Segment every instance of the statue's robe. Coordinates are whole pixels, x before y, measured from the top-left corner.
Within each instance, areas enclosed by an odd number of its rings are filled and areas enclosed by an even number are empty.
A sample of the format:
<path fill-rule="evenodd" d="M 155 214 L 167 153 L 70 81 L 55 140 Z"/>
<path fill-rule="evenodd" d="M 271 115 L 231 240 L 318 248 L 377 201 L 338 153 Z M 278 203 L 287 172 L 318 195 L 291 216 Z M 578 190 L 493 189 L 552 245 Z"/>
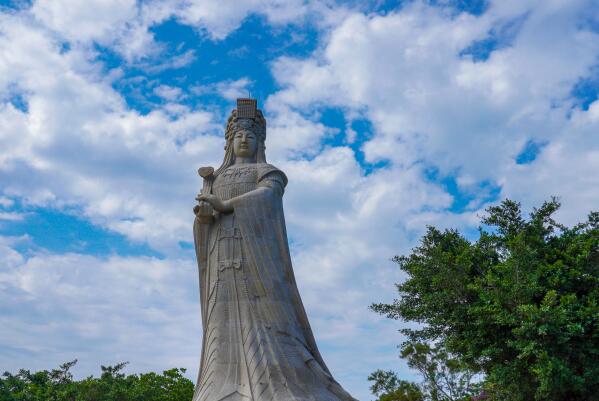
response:
<path fill-rule="evenodd" d="M 215 213 L 214 221 L 204 228 L 197 217 L 194 226 L 195 244 L 200 267 L 200 287 L 202 307 L 203 341 L 200 371 L 193 401 L 249 400 L 254 401 L 355 401 L 332 377 L 317 348 L 296 284 L 291 263 L 282 205 L 282 197 L 287 180 L 283 172 L 266 163 L 233 165 L 217 176 L 212 186 L 212 193 L 224 200 L 231 199 L 234 209 L 233 213 L 223 214 Z"/>

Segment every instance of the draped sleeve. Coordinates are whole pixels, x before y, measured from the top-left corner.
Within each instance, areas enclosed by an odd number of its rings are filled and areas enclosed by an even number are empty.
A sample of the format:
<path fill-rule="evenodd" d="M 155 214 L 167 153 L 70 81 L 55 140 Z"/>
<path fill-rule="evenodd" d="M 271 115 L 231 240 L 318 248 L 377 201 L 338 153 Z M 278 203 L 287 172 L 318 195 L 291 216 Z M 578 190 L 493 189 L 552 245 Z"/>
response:
<path fill-rule="evenodd" d="M 287 178 L 284 173 L 273 166 L 267 165 L 270 168 L 266 168 L 263 170 L 259 170 L 258 179 L 258 187 L 265 187 L 272 188 L 278 196 L 283 196 L 284 192 L 287 182 Z"/>

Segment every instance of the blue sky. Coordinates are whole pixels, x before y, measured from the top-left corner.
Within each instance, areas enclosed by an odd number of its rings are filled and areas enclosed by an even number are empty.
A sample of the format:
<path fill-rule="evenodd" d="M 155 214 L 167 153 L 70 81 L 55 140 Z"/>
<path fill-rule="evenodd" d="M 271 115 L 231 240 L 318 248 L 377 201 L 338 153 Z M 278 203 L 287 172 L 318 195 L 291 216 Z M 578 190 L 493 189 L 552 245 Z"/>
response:
<path fill-rule="evenodd" d="M 291 178 L 285 194 L 285 210 L 296 277 L 320 348 L 335 377 L 360 400 L 370 399 L 366 375 L 378 368 L 397 370 L 403 378 L 417 378 L 397 356 L 400 322 L 388 322 L 367 310 L 369 303 L 392 300 L 401 275 L 389 259 L 412 248 L 427 225 L 457 228 L 474 238 L 483 209 L 509 196 L 529 209 L 556 194 L 564 204 L 559 216 L 568 225 L 583 220 L 599 199 L 599 8 L 594 1 L 359 1 L 263 0 L 245 1 L 109 0 L 0 1 L 0 328 L 0 368 L 50 369 L 78 357 L 77 375 L 97 374 L 100 366 L 129 360 L 132 373 L 185 366 L 191 379 L 198 369 L 201 333 L 194 254 L 191 244 L 192 206 L 201 184 L 196 169 L 221 162 L 224 124 L 237 96 L 256 96 L 267 118 L 267 158 Z"/>

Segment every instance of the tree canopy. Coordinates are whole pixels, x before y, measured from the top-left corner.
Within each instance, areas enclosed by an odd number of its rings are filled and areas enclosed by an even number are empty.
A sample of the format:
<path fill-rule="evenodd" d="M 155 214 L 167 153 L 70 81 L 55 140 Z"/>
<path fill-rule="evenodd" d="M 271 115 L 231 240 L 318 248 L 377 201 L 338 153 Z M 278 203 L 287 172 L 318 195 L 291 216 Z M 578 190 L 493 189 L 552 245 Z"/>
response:
<path fill-rule="evenodd" d="M 555 221 L 553 216 L 561 205 L 554 199 L 535 209 L 525 218 L 519 203 L 509 200 L 487 209 L 487 215 L 482 218 L 479 239 L 471 242 L 456 230 L 439 230 L 430 226 L 416 248 L 408 255 L 393 258 L 407 277 L 397 285 L 399 297 L 390 304 L 381 303 L 370 306 L 373 310 L 390 318 L 419 323 L 418 327 L 401 330 L 408 340 L 402 345 L 403 354 L 424 344 L 432 349 L 440 349 L 466 369 L 484 375 L 478 397 L 501 400 L 599 400 L 599 250 L 599 212 L 590 213 L 586 222 L 567 227 Z M 432 397 L 429 390 L 429 399 L 460 399 Z"/>
<path fill-rule="evenodd" d="M 16 374 L 5 372 L 0 379 L 0 401 L 188 401 L 192 399 L 194 387 L 193 383 L 182 375 L 186 369 L 174 369 L 166 370 L 161 374 L 153 373 L 135 374 L 127 375 L 121 372 L 127 363 L 121 363 L 114 366 L 101 367 L 101 376 L 97 378 L 91 376 L 79 381 L 73 379 L 70 369 L 76 364 L 77 360 L 61 365 L 59 369 L 47 370 L 32 373 L 28 370 L 21 370 Z"/>

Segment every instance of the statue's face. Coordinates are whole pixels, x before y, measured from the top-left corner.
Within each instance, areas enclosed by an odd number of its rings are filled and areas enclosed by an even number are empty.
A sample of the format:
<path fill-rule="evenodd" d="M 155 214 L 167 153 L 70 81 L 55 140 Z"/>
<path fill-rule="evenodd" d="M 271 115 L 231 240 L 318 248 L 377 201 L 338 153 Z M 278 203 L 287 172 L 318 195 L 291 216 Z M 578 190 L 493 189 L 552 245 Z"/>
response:
<path fill-rule="evenodd" d="M 257 148 L 257 143 L 258 139 L 255 133 L 249 129 L 242 127 L 235 134 L 233 141 L 233 149 L 236 156 L 241 157 L 252 157 L 256 154 Z"/>

